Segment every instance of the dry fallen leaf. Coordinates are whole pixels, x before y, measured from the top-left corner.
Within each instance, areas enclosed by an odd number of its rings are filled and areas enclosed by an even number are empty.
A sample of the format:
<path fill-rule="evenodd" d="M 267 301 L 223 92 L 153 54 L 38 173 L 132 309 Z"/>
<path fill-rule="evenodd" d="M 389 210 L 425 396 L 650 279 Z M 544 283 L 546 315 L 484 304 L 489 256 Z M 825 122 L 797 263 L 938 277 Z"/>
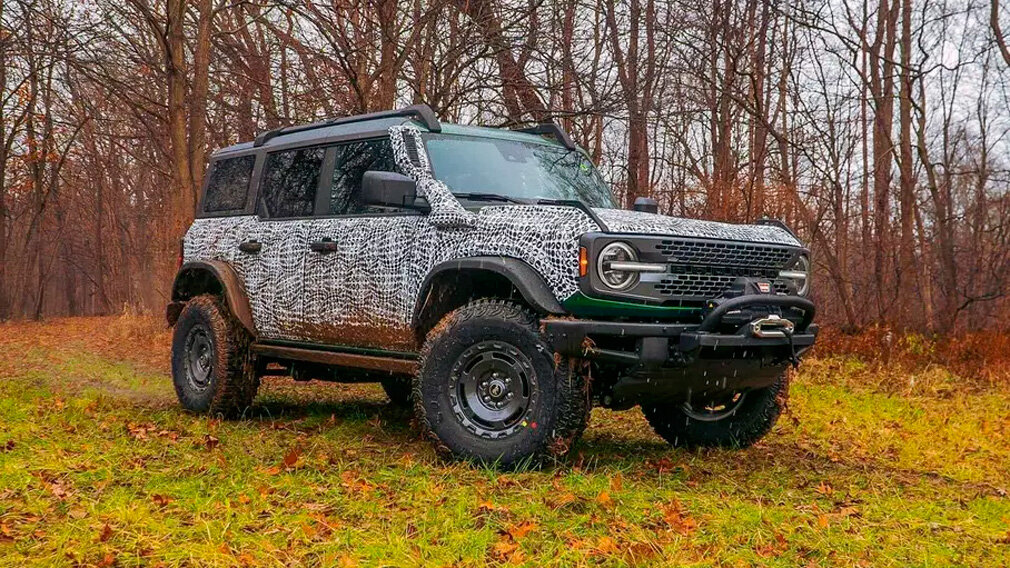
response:
<path fill-rule="evenodd" d="M 152 500 L 156 506 L 160 507 L 164 507 L 168 505 L 168 504 L 172 502 L 171 498 L 165 495 L 153 494 L 152 496 Z"/>
<path fill-rule="evenodd" d="M 577 497 L 571 492 L 563 491 L 564 492 L 557 493 L 547 499 L 547 505 L 555 510 L 559 509 L 576 501 Z"/>
<path fill-rule="evenodd" d="M 615 492 L 620 492 L 623 488 L 623 475 L 619 472 L 610 478 L 610 489 Z"/>
<path fill-rule="evenodd" d="M 676 500 L 672 502 L 661 506 L 660 509 L 664 520 L 670 530 L 682 535 L 689 535 L 697 526 L 696 521 L 685 513 L 680 502 Z"/>
<path fill-rule="evenodd" d="M 492 546 L 491 551 L 493 557 L 501 561 L 522 562 L 522 554 L 518 544 L 510 538 L 506 537 L 498 541 Z"/>
<path fill-rule="evenodd" d="M 609 507 L 613 506 L 613 501 L 607 491 L 601 491 L 598 495 L 595 500 L 598 504 L 605 507 Z"/>
<path fill-rule="evenodd" d="M 594 547 L 594 554 L 611 554 L 618 551 L 617 543 L 611 536 L 601 536 L 597 541 Z"/>
<path fill-rule="evenodd" d="M 516 525 L 510 526 L 506 531 L 515 541 L 523 537 L 527 534 L 537 529 L 539 527 L 535 522 L 527 521 Z"/>
<path fill-rule="evenodd" d="M 302 451 L 300 447 L 296 445 L 292 450 L 285 455 L 283 459 L 282 464 L 284 468 L 289 469 L 293 468 L 297 462 L 300 456 Z"/>
<path fill-rule="evenodd" d="M 109 540 L 113 534 L 113 530 L 110 525 L 106 523 L 103 526 L 98 535 L 97 540 L 99 542 L 105 542 Z"/>

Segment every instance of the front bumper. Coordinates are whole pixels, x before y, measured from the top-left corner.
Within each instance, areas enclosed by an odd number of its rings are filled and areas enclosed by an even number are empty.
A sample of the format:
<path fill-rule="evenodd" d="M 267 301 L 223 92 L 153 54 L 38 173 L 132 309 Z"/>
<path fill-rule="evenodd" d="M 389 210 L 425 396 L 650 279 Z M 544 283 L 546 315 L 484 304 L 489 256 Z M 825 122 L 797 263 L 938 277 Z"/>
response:
<path fill-rule="evenodd" d="M 765 387 L 776 382 L 786 368 L 814 344 L 819 329 L 812 321 L 815 311 L 811 301 L 795 296 L 747 295 L 724 302 L 714 309 L 699 323 L 644 323 L 584 320 L 546 319 L 541 322 L 542 336 L 555 352 L 561 355 L 604 363 L 617 371 L 618 377 L 612 386 L 612 406 L 623 407 L 649 400 L 682 400 L 693 395 Z M 790 316 L 791 330 L 787 333 L 763 333 L 750 325 L 743 325 L 733 332 L 726 332 L 723 318 L 757 304 L 778 307 Z"/>

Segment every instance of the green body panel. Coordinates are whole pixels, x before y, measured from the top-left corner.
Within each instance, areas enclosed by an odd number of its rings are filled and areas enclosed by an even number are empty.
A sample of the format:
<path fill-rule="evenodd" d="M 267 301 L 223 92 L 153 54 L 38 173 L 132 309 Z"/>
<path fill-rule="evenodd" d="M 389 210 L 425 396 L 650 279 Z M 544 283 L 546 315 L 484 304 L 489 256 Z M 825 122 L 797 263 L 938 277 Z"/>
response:
<path fill-rule="evenodd" d="M 689 320 L 701 312 L 700 308 L 690 307 L 660 306 L 587 297 L 579 291 L 565 300 L 562 304 L 565 310 L 576 317 L 648 317 Z"/>

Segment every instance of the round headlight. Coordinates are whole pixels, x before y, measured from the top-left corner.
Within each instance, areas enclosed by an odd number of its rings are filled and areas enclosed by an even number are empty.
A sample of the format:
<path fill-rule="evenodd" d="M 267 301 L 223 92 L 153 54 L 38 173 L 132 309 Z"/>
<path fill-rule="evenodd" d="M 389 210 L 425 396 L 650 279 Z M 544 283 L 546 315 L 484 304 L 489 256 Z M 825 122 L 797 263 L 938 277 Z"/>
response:
<path fill-rule="evenodd" d="M 810 277 L 811 267 L 809 258 L 805 255 L 800 255 L 790 269 L 780 272 L 780 276 L 791 280 L 795 285 L 798 295 L 803 296 L 809 295 L 810 287 Z"/>
<path fill-rule="evenodd" d="M 615 290 L 624 290 L 635 284 L 638 278 L 638 273 L 624 270 L 617 270 L 612 267 L 612 263 L 629 262 L 637 262 L 637 255 L 635 251 L 629 244 L 622 242 L 614 242 L 605 246 L 598 255 L 597 268 L 600 279 L 608 287 Z"/>

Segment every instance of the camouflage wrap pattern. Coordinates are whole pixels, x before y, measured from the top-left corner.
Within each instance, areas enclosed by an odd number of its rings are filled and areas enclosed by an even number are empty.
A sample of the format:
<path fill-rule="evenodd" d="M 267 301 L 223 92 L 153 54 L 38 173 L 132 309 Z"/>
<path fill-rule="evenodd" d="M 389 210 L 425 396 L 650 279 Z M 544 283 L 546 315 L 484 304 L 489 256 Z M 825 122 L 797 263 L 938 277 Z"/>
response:
<path fill-rule="evenodd" d="M 579 208 L 547 205 L 488 205 L 476 211 L 464 209 L 445 184 L 433 178 L 418 129 L 408 125 L 389 129 L 398 167 L 418 182 L 418 192 L 429 200 L 431 213 L 341 216 L 285 220 L 262 220 L 255 216 L 200 218 L 193 223 L 184 240 L 184 260 L 222 260 L 232 266 L 245 286 L 259 336 L 270 339 L 323 341 L 339 339 L 340 343 L 413 349 L 412 320 L 417 304 L 424 301 L 420 287 L 431 270 L 442 262 L 476 256 L 512 257 L 522 260 L 539 273 L 559 303 L 578 291 L 578 240 L 582 234 L 602 229 Z M 630 211 L 596 209 L 596 213 L 610 231 L 699 237 L 800 245 L 788 232 L 773 226 L 744 226 L 675 218 Z M 336 251 L 325 253 L 310 251 L 310 244 L 324 239 L 336 241 Z M 239 244 L 253 239 L 263 244 L 260 253 L 241 253 Z"/>

